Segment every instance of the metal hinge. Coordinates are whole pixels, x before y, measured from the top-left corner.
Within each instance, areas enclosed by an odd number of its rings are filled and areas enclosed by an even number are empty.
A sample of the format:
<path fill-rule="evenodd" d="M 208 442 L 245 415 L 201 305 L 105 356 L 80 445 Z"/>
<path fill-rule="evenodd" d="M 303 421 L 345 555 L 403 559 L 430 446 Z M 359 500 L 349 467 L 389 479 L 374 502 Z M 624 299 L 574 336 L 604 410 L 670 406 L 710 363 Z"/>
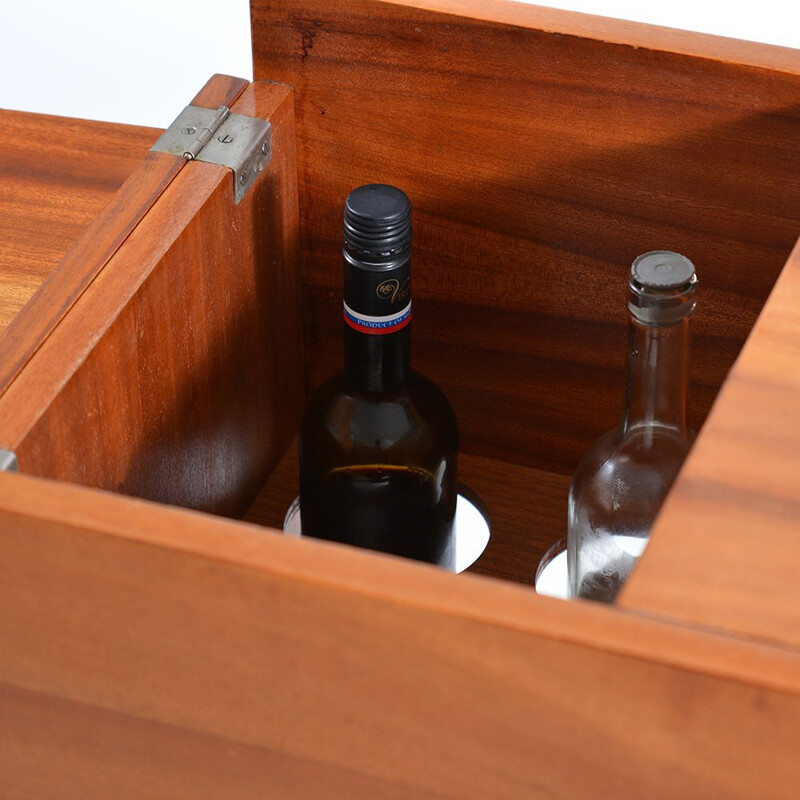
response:
<path fill-rule="evenodd" d="M 16 456 L 11 450 L 0 449 L 0 471 L 18 471 L 18 464 Z"/>
<path fill-rule="evenodd" d="M 226 105 L 216 110 L 189 105 L 185 108 L 165 131 L 151 150 L 179 155 L 188 160 L 196 160 L 228 167 L 233 171 L 235 204 L 240 202 L 271 158 L 271 126 L 267 121 L 230 112 Z"/>

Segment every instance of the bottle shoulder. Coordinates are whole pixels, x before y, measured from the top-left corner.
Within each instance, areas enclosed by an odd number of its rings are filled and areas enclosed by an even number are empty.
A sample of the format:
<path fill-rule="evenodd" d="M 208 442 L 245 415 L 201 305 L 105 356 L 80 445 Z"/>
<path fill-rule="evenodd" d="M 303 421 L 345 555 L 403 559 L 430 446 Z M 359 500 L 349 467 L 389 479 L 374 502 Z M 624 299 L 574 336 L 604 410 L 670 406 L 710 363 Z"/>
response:
<path fill-rule="evenodd" d="M 452 425 L 456 425 L 456 419 L 450 403 L 447 397 L 440 387 L 430 379 L 418 372 L 412 370 L 408 386 L 409 398 L 413 403 L 426 404 L 439 410 L 441 414 L 451 417 Z"/>
<path fill-rule="evenodd" d="M 368 392 L 356 390 L 346 382 L 344 374 L 340 373 L 327 380 L 313 393 L 304 416 L 300 437 L 340 442 L 348 446 L 375 447 L 385 451 L 395 446 L 441 447 L 456 448 L 458 432 L 455 416 L 445 395 L 434 383 L 418 373 L 412 372 L 407 382 L 399 389 L 389 392 Z"/>
<path fill-rule="evenodd" d="M 611 504 L 619 494 L 631 498 L 639 495 L 649 498 L 665 495 L 677 474 L 691 446 L 690 436 L 673 428 L 658 426 L 642 426 L 625 432 L 619 427 L 601 436 L 584 454 L 574 472 L 570 492 L 571 496 L 591 495 L 599 499 L 606 498 Z"/>
<path fill-rule="evenodd" d="M 307 405 L 306 417 L 310 413 L 322 414 L 329 413 L 334 409 L 346 408 L 354 411 L 366 407 L 400 407 L 414 409 L 418 412 L 430 411 L 452 418 L 452 425 L 456 424 L 454 413 L 448 399 L 442 390 L 432 381 L 416 371 L 412 371 L 407 382 L 397 389 L 383 392 L 362 391 L 348 384 L 342 372 L 335 374 L 318 387 L 312 394 Z"/>

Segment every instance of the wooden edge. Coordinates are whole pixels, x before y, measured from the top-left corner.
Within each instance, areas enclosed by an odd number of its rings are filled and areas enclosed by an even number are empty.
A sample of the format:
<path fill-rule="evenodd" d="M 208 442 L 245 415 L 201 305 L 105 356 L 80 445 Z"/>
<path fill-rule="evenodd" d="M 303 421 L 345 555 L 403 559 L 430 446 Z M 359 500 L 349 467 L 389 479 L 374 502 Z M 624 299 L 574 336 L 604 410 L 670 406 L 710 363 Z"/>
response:
<path fill-rule="evenodd" d="M 191 105 L 207 108 L 212 108 L 224 105 L 230 107 L 239 97 L 249 84 L 249 80 L 223 74 L 215 73 L 192 100 Z"/>
<path fill-rule="evenodd" d="M 4 394 L 26 364 L 119 248 L 185 164 L 184 158 L 162 153 L 149 152 L 138 167 L 119 189 L 106 208 L 92 223 L 72 249 L 63 257 L 50 275 L 2 333 L 3 358 L 0 362 L 0 397 Z M 215 74 L 194 99 L 194 104 L 212 108 L 233 103 L 248 83 L 242 79 Z"/>
<path fill-rule="evenodd" d="M 535 592 L 511 583 L 473 575 L 454 576 L 415 562 L 326 542 L 294 539 L 276 530 L 55 481 L 9 473 L 0 473 L 0 520 L 27 517 L 83 533 L 106 536 L 208 559 L 218 564 L 247 568 L 263 574 L 349 593 L 368 602 L 371 598 L 483 623 L 510 630 L 711 675 L 800 695 L 800 653 L 706 630 L 653 620 L 615 607 L 589 602 L 570 602 L 539 596 Z"/>
<path fill-rule="evenodd" d="M 464 18 L 537 29 L 550 33 L 597 40 L 608 43 L 669 52 L 796 74 L 800 73 L 800 50 L 784 47 L 648 24 L 506 0 L 380 0 L 386 5 L 395 5 L 454 15 Z M 260 0 L 250 0 L 254 7 Z"/>
<path fill-rule="evenodd" d="M 725 384 L 657 520 L 649 547 L 619 598 L 622 606 L 800 648 L 800 387 L 798 356 L 800 352 L 800 244 L 798 240 Z"/>

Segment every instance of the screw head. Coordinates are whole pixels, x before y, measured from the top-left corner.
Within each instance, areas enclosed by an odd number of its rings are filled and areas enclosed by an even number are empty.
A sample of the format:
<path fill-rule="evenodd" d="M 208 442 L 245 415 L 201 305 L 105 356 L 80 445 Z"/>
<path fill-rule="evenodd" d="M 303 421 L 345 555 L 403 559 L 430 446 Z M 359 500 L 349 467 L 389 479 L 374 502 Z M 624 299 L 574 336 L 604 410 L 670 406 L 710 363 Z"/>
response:
<path fill-rule="evenodd" d="M 226 133 L 217 137 L 218 141 L 222 143 L 229 143 L 233 141 L 233 137 L 229 134 Z"/>
<path fill-rule="evenodd" d="M 269 152 L 269 143 L 265 141 L 262 145 L 261 148 L 261 153 L 266 156 Z"/>
<path fill-rule="evenodd" d="M 246 184 L 246 183 L 248 179 L 248 173 L 246 172 L 241 172 L 239 180 L 242 185 Z"/>
<path fill-rule="evenodd" d="M 191 135 L 195 134 L 197 130 L 196 128 L 192 126 L 187 126 L 189 127 L 184 127 L 181 132 L 185 135 Z"/>

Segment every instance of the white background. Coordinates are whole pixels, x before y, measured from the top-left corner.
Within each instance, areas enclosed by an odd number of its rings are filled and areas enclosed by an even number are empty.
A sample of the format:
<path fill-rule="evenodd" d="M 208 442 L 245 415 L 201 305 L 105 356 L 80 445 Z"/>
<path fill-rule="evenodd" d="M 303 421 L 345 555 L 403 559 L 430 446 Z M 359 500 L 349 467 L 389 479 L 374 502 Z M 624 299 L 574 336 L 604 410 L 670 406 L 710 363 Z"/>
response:
<path fill-rule="evenodd" d="M 97 0 L 0 0 L 0 107 L 165 128 L 213 73 L 220 72 L 252 79 L 248 0 Z M 542 5 L 792 47 L 800 49 L 800 4 L 795 0 L 762 0 L 739 3 L 714 0 L 673 0 L 669 3 L 644 0 L 545 0 Z"/>

